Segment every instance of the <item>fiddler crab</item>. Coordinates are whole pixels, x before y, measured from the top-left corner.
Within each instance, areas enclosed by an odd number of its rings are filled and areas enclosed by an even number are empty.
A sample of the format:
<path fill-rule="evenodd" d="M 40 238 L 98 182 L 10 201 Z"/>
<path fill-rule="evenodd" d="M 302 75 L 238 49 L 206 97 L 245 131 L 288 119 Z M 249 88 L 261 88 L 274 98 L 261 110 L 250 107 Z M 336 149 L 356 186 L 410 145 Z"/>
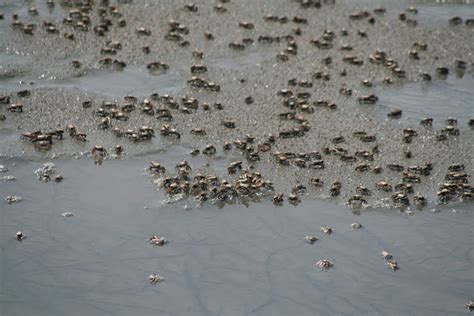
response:
<path fill-rule="evenodd" d="M 392 109 L 391 109 L 387 115 L 388 117 L 393 118 L 399 118 L 402 114 L 402 110 L 398 108 L 394 108 Z"/>
<path fill-rule="evenodd" d="M 465 305 L 466 309 L 468 309 L 470 311 L 474 311 L 474 299 L 472 299 Z"/>
<path fill-rule="evenodd" d="M 378 99 L 378 97 L 374 94 L 372 94 L 370 95 L 358 97 L 358 99 L 357 99 L 360 104 L 373 104 L 377 103 Z"/>
<path fill-rule="evenodd" d="M 387 263 L 388 268 L 394 271 L 398 270 L 399 268 L 398 263 L 394 260 L 392 255 L 388 252 L 386 251 L 382 251 L 380 255 L 384 258 Z"/>
<path fill-rule="evenodd" d="M 22 231 L 18 231 L 16 234 L 16 239 L 21 242 L 23 240 L 27 238 L 27 236 L 23 234 L 23 232 Z"/>
<path fill-rule="evenodd" d="M 333 229 L 328 226 L 322 226 L 320 230 L 324 233 L 329 235 L 333 233 Z"/>
<path fill-rule="evenodd" d="M 107 155 L 107 150 L 103 147 L 99 145 L 95 145 L 91 151 L 91 154 L 99 156 L 104 157 Z"/>
<path fill-rule="evenodd" d="M 11 204 L 16 203 L 22 201 L 22 197 L 14 195 L 10 195 L 5 198 L 5 202 L 8 204 Z"/>
<path fill-rule="evenodd" d="M 274 204 L 279 204 L 283 203 L 284 199 L 284 194 L 282 193 L 277 193 L 273 196 L 273 200 L 272 198 Z"/>
<path fill-rule="evenodd" d="M 322 270 L 327 270 L 332 267 L 333 267 L 334 263 L 329 260 L 325 259 L 323 259 L 318 261 L 314 264 Z"/>
<path fill-rule="evenodd" d="M 229 174 L 235 174 L 237 171 L 242 169 L 242 161 L 235 161 L 230 163 L 227 169 Z"/>
<path fill-rule="evenodd" d="M 150 167 L 149 165 L 148 170 L 153 171 L 157 173 L 165 173 L 166 170 L 164 166 L 162 166 L 159 162 L 153 161 L 150 162 Z"/>
<path fill-rule="evenodd" d="M 169 69 L 169 65 L 165 63 L 161 62 L 153 62 L 146 65 L 147 69 L 151 72 L 155 72 L 167 70 Z"/>
<path fill-rule="evenodd" d="M 331 185 L 330 192 L 330 196 L 339 196 L 340 194 L 340 190 L 342 186 L 343 185 L 339 182 L 335 182 Z"/>
<path fill-rule="evenodd" d="M 302 201 L 300 199 L 297 195 L 293 194 L 289 194 L 288 199 L 289 203 L 290 203 L 294 205 L 298 204 L 298 203 Z"/>
<path fill-rule="evenodd" d="M 149 238 L 149 243 L 153 245 L 159 246 L 163 246 L 168 243 L 168 239 L 167 241 L 165 238 L 158 235 L 155 235 Z"/>
<path fill-rule="evenodd" d="M 316 235 L 311 234 L 304 237 L 306 243 L 313 244 L 319 239 L 315 236 Z"/>
<path fill-rule="evenodd" d="M 150 274 L 148 278 L 150 283 L 153 285 L 154 285 L 163 281 L 164 281 L 164 277 L 160 276 L 162 275 L 156 274 L 152 273 L 154 274 Z"/>
<path fill-rule="evenodd" d="M 356 222 L 351 224 L 351 228 L 355 230 L 355 229 L 359 229 L 363 227 L 362 226 L 360 223 Z"/>
<path fill-rule="evenodd" d="M 176 131 L 176 129 L 172 128 L 171 127 L 169 124 L 164 124 L 160 129 L 160 134 L 164 136 L 175 135 L 178 139 L 181 138 L 181 134 Z"/>
<path fill-rule="evenodd" d="M 388 182 L 384 181 L 379 181 L 381 182 L 376 183 L 376 188 L 379 190 L 387 192 L 391 192 L 392 191 L 392 187 Z"/>
<path fill-rule="evenodd" d="M 360 195 L 356 194 L 357 195 L 353 195 L 348 201 L 349 205 L 353 206 L 357 206 L 364 205 L 368 204 L 367 200 L 362 197 L 364 196 Z"/>
<path fill-rule="evenodd" d="M 206 146 L 202 151 L 203 154 L 206 155 L 214 155 L 216 153 L 216 149 L 214 145 L 209 144 L 209 145 Z"/>

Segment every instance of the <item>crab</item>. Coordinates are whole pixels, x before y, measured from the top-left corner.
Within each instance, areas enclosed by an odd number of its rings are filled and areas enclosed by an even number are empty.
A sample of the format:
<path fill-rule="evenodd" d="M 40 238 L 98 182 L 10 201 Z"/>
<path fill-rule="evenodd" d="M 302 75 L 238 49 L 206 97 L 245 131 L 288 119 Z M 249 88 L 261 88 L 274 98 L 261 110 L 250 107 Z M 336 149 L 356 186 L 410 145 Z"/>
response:
<path fill-rule="evenodd" d="M 389 260 L 393 258 L 391 254 L 388 252 L 384 250 L 384 252 L 383 250 L 380 254 L 385 260 Z"/>
<path fill-rule="evenodd" d="M 304 185 L 300 184 L 298 185 L 293 188 L 292 189 L 292 194 L 299 195 L 301 195 L 307 192 L 307 188 Z"/>
<path fill-rule="evenodd" d="M 324 183 L 320 178 L 313 177 L 310 177 L 309 180 L 309 184 L 310 184 L 317 187 L 321 187 L 325 184 Z"/>
<path fill-rule="evenodd" d="M 288 201 L 292 204 L 297 204 L 301 201 L 299 197 L 297 195 L 293 194 L 289 194 L 288 199 Z"/>
<path fill-rule="evenodd" d="M 157 173 L 165 173 L 166 170 L 164 166 L 162 166 L 159 162 L 153 161 L 151 161 L 148 169 Z"/>
<path fill-rule="evenodd" d="M 366 163 L 360 163 L 362 164 L 358 164 L 355 168 L 356 171 L 360 172 L 364 172 L 370 170 L 370 165 Z"/>
<path fill-rule="evenodd" d="M 196 135 L 203 136 L 207 134 L 205 130 L 206 129 L 200 128 L 195 128 L 191 130 L 191 134 Z"/>
<path fill-rule="evenodd" d="M 388 117 L 393 118 L 399 118 L 402 114 L 402 110 L 398 108 L 394 108 L 392 109 L 391 109 L 387 115 Z"/>
<path fill-rule="evenodd" d="M 188 3 L 184 5 L 184 8 L 191 12 L 196 12 L 198 11 L 198 7 L 194 4 L 192 3 Z"/>
<path fill-rule="evenodd" d="M 209 145 L 206 146 L 202 151 L 203 154 L 208 155 L 214 155 L 216 153 L 216 149 L 214 145 L 209 144 Z"/>
<path fill-rule="evenodd" d="M 362 196 L 370 196 L 371 194 L 371 193 L 370 189 L 364 186 L 358 186 L 356 189 L 356 193 Z"/>
<path fill-rule="evenodd" d="M 459 163 L 455 164 L 451 164 L 449 167 L 448 165 L 448 171 L 453 172 L 463 172 L 465 168 L 464 164 L 460 164 Z"/>
<path fill-rule="evenodd" d="M 254 28 L 254 24 L 246 21 L 242 21 L 238 23 L 239 27 L 246 29 L 252 29 Z"/>
<path fill-rule="evenodd" d="M 333 233 L 334 232 L 333 229 L 328 226 L 322 226 L 320 230 L 324 233 L 329 235 Z"/>
<path fill-rule="evenodd" d="M 403 192 L 398 192 L 397 190 L 391 197 L 392 201 L 397 205 L 399 206 L 403 206 L 403 205 L 407 206 L 410 204 L 409 199 L 407 194 Z"/>
<path fill-rule="evenodd" d="M 329 260 L 325 259 L 322 259 L 318 261 L 314 264 L 322 270 L 326 270 L 332 267 L 333 267 L 334 263 Z"/>
<path fill-rule="evenodd" d="M 387 164 L 387 168 L 393 171 L 401 172 L 405 169 L 404 168 L 402 165 L 391 163 L 393 164 Z"/>
<path fill-rule="evenodd" d="M 438 134 L 435 137 L 436 141 L 444 141 L 448 139 L 446 138 L 448 138 L 446 134 L 442 133 Z"/>
<path fill-rule="evenodd" d="M 72 135 L 71 135 L 73 139 L 78 140 L 76 141 L 86 142 L 87 138 L 87 134 L 83 133 L 80 133 L 78 132 L 76 133 Z"/>
<path fill-rule="evenodd" d="M 315 236 L 316 235 L 311 234 L 304 237 L 306 243 L 313 244 L 319 239 Z"/>
<path fill-rule="evenodd" d="M 338 136 L 332 139 L 332 143 L 336 144 L 341 143 L 345 141 L 345 138 L 342 136 Z"/>
<path fill-rule="evenodd" d="M 96 155 L 104 157 L 107 155 L 107 150 L 103 147 L 99 145 L 95 145 L 91 151 L 92 156 L 93 155 Z"/>
<path fill-rule="evenodd" d="M 98 125 L 98 128 L 103 129 L 107 129 L 111 126 L 111 122 L 110 117 L 104 117 Z"/>
<path fill-rule="evenodd" d="M 149 238 L 149 243 L 153 245 L 159 246 L 163 246 L 168 243 L 168 239 L 167 241 L 165 238 L 158 235 L 155 235 Z"/>
<path fill-rule="evenodd" d="M 417 193 L 414 197 L 414 201 L 416 206 L 421 209 L 422 208 L 425 206 L 426 206 L 427 202 L 426 198 L 419 193 Z"/>
<path fill-rule="evenodd" d="M 468 309 L 470 311 L 474 311 L 474 299 L 472 299 L 466 304 L 465 305 L 466 309 Z"/>
<path fill-rule="evenodd" d="M 463 22 L 462 18 L 458 16 L 456 16 L 449 19 L 449 24 L 456 25 L 462 24 Z"/>
<path fill-rule="evenodd" d="M 398 270 L 399 268 L 398 264 L 395 260 L 391 259 L 386 260 L 387 262 L 387 264 L 388 268 L 394 271 Z"/>
<path fill-rule="evenodd" d="M 148 63 L 146 67 L 149 71 L 153 73 L 154 72 L 165 71 L 169 69 L 169 65 L 165 63 L 161 62 L 151 62 L 153 63 Z"/>
<path fill-rule="evenodd" d="M 140 27 L 136 29 L 136 32 L 138 35 L 149 36 L 151 35 L 151 31 L 148 29 L 144 27 Z"/>
<path fill-rule="evenodd" d="M 227 169 L 229 174 L 235 174 L 237 171 L 237 169 L 241 170 L 242 168 L 242 161 L 235 161 L 230 163 Z"/>
<path fill-rule="evenodd" d="M 379 190 L 383 191 L 388 192 L 392 191 L 392 187 L 388 182 L 384 181 L 379 181 L 381 182 L 376 183 L 376 188 Z"/>
<path fill-rule="evenodd" d="M 359 229 L 363 227 L 360 223 L 356 222 L 351 224 L 351 228 L 355 230 L 355 229 Z"/>
<path fill-rule="evenodd" d="M 15 104 L 10 104 L 8 108 L 8 111 L 13 112 L 23 112 L 23 105 L 19 103 Z"/>
<path fill-rule="evenodd" d="M 353 196 L 348 200 L 349 205 L 353 205 L 351 206 L 366 204 L 368 203 L 367 200 L 364 199 L 362 195 L 359 195 L 357 194 Z"/>
<path fill-rule="evenodd" d="M 164 281 L 164 279 L 161 275 L 157 274 L 153 274 L 155 273 L 151 274 L 150 274 L 148 278 L 150 283 L 153 285 L 154 285 L 163 281 Z"/>
<path fill-rule="evenodd" d="M 460 134 L 460 133 L 459 129 L 452 125 L 448 125 L 440 131 L 442 132 L 440 133 L 449 134 L 447 135 L 452 135 L 456 136 Z"/>
<path fill-rule="evenodd" d="M 335 182 L 331 185 L 330 192 L 330 196 L 336 196 L 340 195 L 340 190 L 342 186 L 343 185 L 339 182 Z"/>
<path fill-rule="evenodd" d="M 406 172 L 404 173 L 403 174 L 403 182 L 410 183 L 420 183 L 421 181 L 420 177 L 412 173 L 408 173 Z"/>
<path fill-rule="evenodd" d="M 225 144 L 224 142 L 223 149 L 224 151 L 228 151 L 232 149 L 232 144 L 230 142 L 226 142 Z"/>
<path fill-rule="evenodd" d="M 169 124 L 164 124 L 160 129 L 160 131 L 161 135 L 166 136 L 171 135 L 175 135 L 178 139 L 181 137 L 180 133 L 177 132 L 176 129 L 172 128 L 171 127 Z"/>
<path fill-rule="evenodd" d="M 284 199 L 284 194 L 282 193 L 276 193 L 273 197 L 272 199 L 274 204 L 279 204 L 283 203 Z"/>
<path fill-rule="evenodd" d="M 23 240 L 28 237 L 22 233 L 24 232 L 20 231 L 18 231 L 16 234 L 16 239 L 21 242 Z"/>
<path fill-rule="evenodd" d="M 0 104 L 10 104 L 10 96 L 2 95 L 0 95 Z"/>
<path fill-rule="evenodd" d="M 22 197 L 14 195 L 10 195 L 5 198 L 5 202 L 8 204 L 11 204 L 16 203 L 22 201 Z"/>
<path fill-rule="evenodd" d="M 41 151 L 42 150 L 51 150 L 52 148 L 52 144 L 48 141 L 37 141 L 34 146 L 35 146 L 36 149 Z"/>
<path fill-rule="evenodd" d="M 285 62 L 289 60 L 289 58 L 285 53 L 281 52 L 279 53 L 278 53 L 276 57 L 277 61 Z"/>
<path fill-rule="evenodd" d="M 360 104 L 373 104 L 377 103 L 378 99 L 378 97 L 374 94 L 372 94 L 370 95 L 358 97 L 358 99 L 357 99 Z"/>

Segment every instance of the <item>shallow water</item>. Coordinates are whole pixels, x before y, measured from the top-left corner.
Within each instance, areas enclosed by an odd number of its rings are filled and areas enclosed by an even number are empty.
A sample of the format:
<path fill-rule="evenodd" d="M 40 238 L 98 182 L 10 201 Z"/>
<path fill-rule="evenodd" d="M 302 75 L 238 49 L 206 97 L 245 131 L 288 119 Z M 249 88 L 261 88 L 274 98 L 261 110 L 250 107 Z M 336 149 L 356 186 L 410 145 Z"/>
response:
<path fill-rule="evenodd" d="M 57 1 L 55 8 L 48 8 L 46 4 L 46 0 L 42 1 L 28 0 L 2 0 L 0 3 L 0 12 L 3 12 L 4 16 L 4 20 L 0 20 L 0 34 L 5 34 L 10 31 L 11 27 L 10 25 L 11 21 L 12 14 L 18 14 L 20 20 L 27 20 L 31 23 L 36 23 L 43 19 L 54 21 L 60 20 L 62 18 L 66 16 L 66 11 L 63 10 Z M 35 7 L 38 11 L 38 15 L 32 15 L 28 13 L 28 8 Z"/>
<path fill-rule="evenodd" d="M 266 50 L 257 50 L 252 52 L 244 53 L 236 53 L 226 56 L 218 57 L 210 60 L 210 64 L 216 67 L 226 69 L 237 70 L 241 70 L 250 67 L 259 67 L 264 61 L 274 60 L 275 53 L 271 53 L 270 51 Z"/>
<path fill-rule="evenodd" d="M 364 211 L 358 217 L 346 207 L 305 199 L 299 207 L 275 207 L 267 200 L 259 204 L 229 206 L 221 210 L 209 204 L 200 209 L 188 201 L 170 205 L 161 204 L 164 196 L 156 190 L 144 169 L 150 159 L 166 160 L 166 152 L 140 157 L 130 157 L 124 160 L 108 160 L 96 167 L 91 159 L 55 160 L 56 170 L 66 178 L 61 184 L 40 182 L 33 173 L 44 161 L 0 160 L 9 169 L 8 173 L 17 177 L 17 181 L 0 184 L 0 197 L 15 193 L 25 199 L 20 203 L 8 205 L 2 201 L 0 205 L 0 311 L 2 315 L 104 315 L 156 314 L 165 315 L 283 315 L 292 312 L 300 315 L 315 314 L 376 314 L 433 315 L 462 314 L 474 287 L 473 214 L 470 206 L 452 205 L 434 214 L 427 209 L 410 216 L 391 210 Z M 391 252 L 400 265 L 400 271 L 390 271 L 379 254 L 383 249 Z M 146 239 L 155 233 L 165 236 L 171 242 L 163 247 L 152 247 Z M 323 258 L 331 259 L 335 265 L 333 269 L 322 271 L 313 264 Z M 150 273 L 160 273 L 166 280 L 158 285 L 149 285 L 147 278 Z M 306 244 L 302 237 L 313 232 L 321 239 L 313 245 Z M 334 234 L 324 236 L 318 229 L 327 224 L 335 230 Z M 28 236 L 22 243 L 15 240 L 15 232 L 20 229 Z M 364 226 L 359 230 L 352 230 L 349 225 L 357 220 Z M 65 211 L 74 213 L 73 217 L 61 217 Z M 185 202 L 193 209 L 183 210 Z"/>
<path fill-rule="evenodd" d="M 449 117 L 457 117 L 460 125 L 465 127 L 468 121 L 474 114 L 474 79 L 472 74 L 465 74 L 461 79 L 452 74 L 445 79 L 435 79 L 430 82 L 414 82 L 389 86 L 381 86 L 376 89 L 380 102 L 374 108 L 377 116 L 383 119 L 387 119 L 387 114 L 391 108 L 400 108 L 403 113 L 401 121 L 412 123 L 417 123 L 422 119 L 426 117 L 432 117 L 434 120 L 434 125 L 440 126 L 445 124 L 445 119 Z"/>
<path fill-rule="evenodd" d="M 25 89 L 25 85 L 31 88 L 62 88 L 70 90 L 79 90 L 99 95 L 113 97 L 131 94 L 139 96 L 145 96 L 157 91 L 170 94 L 176 94 L 187 85 L 178 79 L 176 74 L 168 72 L 157 75 L 152 75 L 147 71 L 145 66 L 140 67 L 136 66 L 128 66 L 123 71 L 93 70 L 83 75 L 60 80 L 53 77 L 43 75 L 14 78 L 1 81 L 2 89 L 13 90 L 18 90 Z"/>

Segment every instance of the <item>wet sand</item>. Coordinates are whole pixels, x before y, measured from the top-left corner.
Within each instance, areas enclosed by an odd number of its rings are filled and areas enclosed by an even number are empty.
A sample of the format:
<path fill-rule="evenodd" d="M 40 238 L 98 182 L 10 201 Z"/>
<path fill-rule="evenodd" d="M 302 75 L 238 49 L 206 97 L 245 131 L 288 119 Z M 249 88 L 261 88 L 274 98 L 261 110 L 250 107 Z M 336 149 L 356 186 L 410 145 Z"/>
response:
<path fill-rule="evenodd" d="M 115 26 L 120 17 L 110 17 L 113 25 L 104 37 L 95 35 L 92 27 L 99 23 L 98 2 L 90 13 L 92 29 L 84 33 L 61 23 L 70 8 L 58 5 L 49 10 L 43 1 L 0 0 L 5 19 L 0 21 L 0 95 L 10 96 L 11 103 L 23 103 L 24 113 L 12 113 L 2 103 L 0 111 L 7 119 L 0 122 L 0 162 L 17 181 L 0 181 L 0 198 L 15 194 L 25 199 L 13 205 L 0 201 L 0 314 L 57 315 L 71 313 L 94 315 L 132 313 L 174 315 L 378 314 L 436 315 L 463 314 L 474 289 L 472 202 L 440 204 L 436 194 L 451 164 L 460 163 L 472 177 L 474 169 L 474 129 L 467 124 L 474 117 L 473 70 L 474 28 L 463 23 L 474 16 L 474 5 L 463 2 L 441 4 L 430 1 L 342 1 L 304 10 L 297 1 L 233 1 L 223 4 L 227 13 L 216 13 L 213 2 L 196 0 L 196 14 L 182 8 L 187 1 L 123 1 L 116 6 L 128 24 L 123 28 Z M 287 194 L 299 183 L 308 188 L 299 205 L 274 206 L 269 195 L 254 201 L 235 199 L 226 204 L 199 203 L 190 197 L 172 204 L 158 184 L 162 178 L 145 171 L 151 160 L 159 161 L 171 176 L 177 162 L 188 160 L 194 177 L 198 172 L 235 180 L 226 170 L 229 163 L 238 160 L 273 183 L 276 192 Z M 415 208 L 412 194 L 408 194 L 412 205 L 401 209 L 390 200 L 393 193 L 376 190 L 375 183 L 385 180 L 394 186 L 402 181 L 403 173 L 389 170 L 387 164 L 422 165 L 430 161 L 434 170 L 413 186 L 428 202 L 421 212 Z M 19 139 L 22 132 L 65 128 L 70 123 L 87 134 L 87 143 L 78 142 L 65 135 L 64 140 L 55 140 L 51 151 L 37 151 L 30 142 Z M 121 107 L 127 94 L 138 97 L 137 108 L 125 122 L 112 119 L 112 127 L 103 131 L 98 126 L 102 119 L 95 114 L 104 102 L 115 102 Z M 166 122 L 140 112 L 141 102 L 153 93 L 168 94 L 180 103 L 180 109 L 170 109 L 174 120 Z M 319 170 L 279 165 L 272 154 L 276 152 L 320 152 L 326 168 Z M 241 150 L 223 151 L 222 144 L 249 136 L 255 137 L 254 149 L 272 134 L 278 137 L 269 152 L 259 152 L 260 162 L 247 161 Z M 277 92 L 282 89 L 310 93 L 310 113 L 286 107 Z M 138 143 L 114 136 L 110 128 L 135 129 L 144 125 L 153 127 L 157 137 Z M 372 151 L 378 145 L 373 161 L 342 162 L 339 156 L 322 154 L 323 147 L 342 147 L 351 155 L 360 150 Z M 221 86 L 218 93 L 188 86 L 192 64 L 204 64 L 208 71 L 200 76 Z M 307 119 L 309 130 L 302 138 L 278 138 L 279 133 L 301 125 L 295 121 L 281 119 L 278 114 L 293 111 Z M 189 27 L 188 48 L 164 39 L 171 18 Z M 289 46 L 287 40 L 265 44 L 257 41 L 260 35 L 279 36 L 292 35 L 298 49 L 285 63 L 275 57 Z M 37 181 L 33 171 L 49 160 L 66 179 L 61 183 Z M 397 78 L 391 70 L 368 60 L 377 49 L 385 51 L 405 72 L 405 78 Z M 107 158 L 96 166 L 90 150 L 98 144 L 111 153 L 118 143 L 126 148 L 120 159 Z M 346 205 L 359 185 L 371 189 L 366 208 L 353 210 Z M 20 21 L 39 24 L 32 37 L 10 27 L 12 13 L 18 13 Z M 458 118 L 459 135 L 449 135 L 445 141 L 435 141 L 449 116 Z M 335 32 L 332 49 L 318 49 L 309 41 L 321 38 L 325 29 Z M 125 70 L 105 69 L 97 62 L 105 56 L 126 62 Z M 391 272 L 379 254 L 383 250 L 391 251 L 401 268 Z M 181 97 L 196 97 L 200 108 L 183 114 Z M 119 40 L 122 47 L 112 56 L 99 53 L 109 40 Z M 208 143 L 217 146 L 216 156 L 190 156 L 192 149 L 202 150 Z M 160 233 L 171 241 L 165 247 L 151 247 L 146 239 Z M 168 64 L 169 70 L 150 75 L 146 64 L 158 61 Z M 181 139 L 160 135 L 159 130 L 167 122 L 181 134 Z M 354 170 L 361 162 L 385 168 L 381 174 Z M 348 16 L 360 10 L 368 10 L 376 21 L 352 20 Z M 324 257 L 335 262 L 334 268 L 323 272 L 313 264 Z M 427 50 L 418 50 L 419 60 L 407 55 L 415 42 L 427 43 Z M 360 130 L 376 136 L 375 142 L 364 143 L 352 134 Z M 359 104 L 356 98 L 374 93 L 380 98 L 376 104 Z M 45 21 L 55 22 L 61 34 L 49 34 L 40 26 Z M 229 43 L 253 38 L 241 52 L 228 48 Z M 163 275 L 166 282 L 150 286 L 147 278 L 151 272 Z M 403 129 L 414 128 L 418 135 L 408 144 L 403 142 Z M 290 18 L 287 24 L 263 21 L 266 14 Z M 337 180 L 342 184 L 340 196 L 329 197 L 330 185 Z M 348 54 L 363 59 L 363 66 L 350 65 L 342 60 Z M 310 88 L 288 85 L 291 78 L 313 82 Z M 414 28 L 399 20 L 400 11 L 419 23 Z M 312 104 L 319 99 L 338 104 L 335 110 Z M 304 237 L 312 232 L 321 239 L 311 246 L 304 242 Z M 392 107 L 404 111 L 398 120 L 386 117 Z M 136 36 L 137 27 L 149 27 L 152 36 Z M 327 224 L 337 232 L 327 237 L 318 229 Z M 321 188 L 307 184 L 311 176 L 325 181 Z M 19 244 L 15 239 L 15 231 L 22 229 L 28 237 Z M 433 127 L 420 126 L 420 119 L 433 117 Z M 331 76 L 329 81 L 313 78 L 318 70 Z M 253 30 L 237 27 L 242 20 L 254 23 Z M 235 120 L 236 129 L 224 128 L 222 120 Z M 449 76 L 437 76 L 437 67 L 448 67 Z M 461 26 L 448 23 L 454 15 L 463 18 Z M 308 19 L 306 25 L 292 22 L 294 15 Z M 349 224 L 359 220 L 364 228 L 352 231 Z M 353 90 L 351 97 L 338 92 L 342 86 Z M 191 134 L 193 128 L 204 128 L 204 137 Z M 63 39 L 63 32 L 75 33 L 75 41 Z M 29 97 L 18 97 L 17 92 L 26 89 L 32 91 Z M 40 11 L 33 17 L 27 11 L 33 4 Z M 404 10 L 413 4 L 419 9 L 417 15 Z M 382 5 L 388 11 L 377 15 L 372 10 Z M 419 75 L 426 71 L 433 79 L 424 82 Z M 342 135 L 346 141 L 337 145 L 331 140 Z M 212 32 L 215 40 L 205 40 L 203 32 Z M 192 56 L 195 50 L 205 53 L 202 60 Z M 458 59 L 466 62 L 465 70 L 455 66 Z M 151 100 L 156 109 L 166 107 L 162 102 Z M 82 64 L 77 70 L 70 66 L 74 59 Z M 339 49 L 345 43 L 353 47 L 350 52 Z M 141 52 L 144 45 L 150 46 L 150 55 Z M 371 88 L 360 84 L 365 79 L 372 81 Z M 92 101 L 91 108 L 82 108 L 83 101 Z M 201 107 L 205 101 L 212 105 L 207 112 Z M 321 61 L 329 55 L 333 61 L 327 65 Z M 212 107 L 217 101 L 223 105 L 222 111 Z M 75 215 L 68 219 L 60 215 L 67 211 Z M 393 84 L 384 84 L 384 77 L 391 77 Z M 249 105 L 244 101 L 249 95 L 255 101 Z M 358 30 L 366 31 L 367 37 L 358 36 Z M 302 35 L 293 33 L 300 26 Z"/>

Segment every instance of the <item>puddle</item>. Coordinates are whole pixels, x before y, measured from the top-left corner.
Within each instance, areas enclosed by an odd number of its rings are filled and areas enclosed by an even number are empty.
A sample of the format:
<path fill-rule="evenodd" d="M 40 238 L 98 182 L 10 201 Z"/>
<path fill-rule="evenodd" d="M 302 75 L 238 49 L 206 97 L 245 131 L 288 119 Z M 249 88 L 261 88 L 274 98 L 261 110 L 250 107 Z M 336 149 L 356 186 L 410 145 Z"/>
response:
<path fill-rule="evenodd" d="M 272 54 L 270 51 L 266 50 L 264 51 L 257 51 L 251 52 L 247 54 L 243 54 L 236 53 L 229 56 L 224 56 L 215 58 L 210 60 L 209 64 L 214 66 L 220 68 L 231 70 L 238 70 L 251 67 L 256 67 L 260 66 L 264 62 L 273 59 L 275 54 Z"/>
<path fill-rule="evenodd" d="M 4 20 L 0 20 L 0 34 L 5 34 L 11 30 L 11 18 L 13 14 L 18 14 L 20 20 L 38 24 L 43 20 L 50 21 L 58 21 L 66 16 L 66 11 L 59 6 L 59 1 L 55 1 L 56 5 L 54 8 L 48 8 L 46 4 L 46 0 L 30 1 L 32 0 L 2 0 L 0 3 L 0 12 L 3 12 L 4 16 Z M 35 7 L 38 11 L 38 15 L 34 16 L 28 13 L 29 7 Z"/>
<path fill-rule="evenodd" d="M 2 90 L 11 90 L 15 91 L 23 89 L 28 86 L 35 88 L 41 88 L 45 87 L 52 88 L 61 88 L 73 90 L 79 90 L 95 94 L 113 97 L 121 96 L 129 94 L 140 96 L 150 95 L 151 93 L 159 91 L 160 93 L 177 94 L 181 89 L 185 88 L 186 83 L 178 79 L 177 75 L 170 72 L 158 75 L 150 75 L 145 67 L 129 66 L 122 71 L 94 70 L 85 75 L 78 77 L 70 77 L 62 80 L 58 80 L 54 78 L 40 77 L 23 77 L 4 80 L 0 81 Z"/>
<path fill-rule="evenodd" d="M 464 3 L 428 3 L 420 3 L 418 6 L 419 13 L 418 14 L 420 21 L 433 22 L 445 22 L 455 16 L 459 16 L 463 18 L 463 20 L 474 17 L 474 3 L 468 4 Z"/>
<path fill-rule="evenodd" d="M 458 118 L 460 126 L 465 126 L 470 118 L 474 116 L 474 77 L 470 74 L 466 74 L 461 79 L 453 75 L 444 80 L 437 79 L 430 82 L 417 82 L 399 85 L 387 86 L 380 87 L 377 92 L 380 101 L 375 109 L 379 117 L 386 119 L 386 115 L 390 108 L 398 107 L 403 110 L 403 115 L 400 120 L 412 123 L 418 123 L 422 118 L 429 117 L 434 117 L 434 124 L 444 124 L 447 117 L 454 117 Z"/>
<path fill-rule="evenodd" d="M 373 8 L 382 6 L 389 10 L 397 10 L 402 11 L 410 6 L 415 6 L 418 10 L 418 14 L 411 16 L 421 22 L 432 23 L 446 22 L 451 18 L 455 16 L 459 16 L 465 19 L 474 17 L 474 1 L 470 0 L 399 0 L 395 1 L 391 0 L 359 0 L 355 1 L 351 0 L 341 0 L 337 2 L 348 6 L 362 9 Z"/>
<path fill-rule="evenodd" d="M 64 315 L 72 310 L 81 315 L 109 314 L 118 315 L 143 314 L 241 315 L 334 314 L 415 314 L 442 315 L 465 312 L 464 304 L 469 300 L 474 283 L 473 277 L 472 230 L 473 214 L 467 205 L 458 208 L 456 214 L 449 208 L 435 214 L 427 210 L 408 217 L 392 210 L 376 210 L 356 216 L 346 208 L 319 201 L 304 200 L 297 208 L 286 206 L 276 208 L 268 201 L 247 208 L 241 205 L 230 205 L 221 210 L 207 204 L 201 209 L 184 210 L 181 205 L 162 205 L 162 192 L 157 192 L 144 169 L 151 159 L 166 161 L 167 153 L 157 153 L 117 161 L 107 161 L 101 166 L 94 166 L 90 159 L 70 160 L 54 160 L 56 170 L 65 177 L 62 183 L 41 183 L 33 172 L 46 161 L 0 160 L 18 180 L 0 184 L 0 197 L 13 194 L 23 196 L 24 201 L 10 205 L 0 201 L 0 253 L 2 260 L 0 267 L 0 305 L 5 315 Z M 400 267 L 396 272 L 390 271 L 379 254 L 384 249 L 394 255 Z M 155 233 L 165 237 L 171 242 L 163 247 L 153 247 L 146 240 Z M 313 264 L 323 258 L 333 260 L 334 268 L 323 272 Z M 149 273 L 158 273 L 166 279 L 155 286 L 148 283 Z M 320 239 L 313 245 L 305 244 L 303 236 L 315 233 Z M 319 230 L 322 225 L 330 225 L 336 233 L 323 236 Z M 20 229 L 28 236 L 22 243 L 15 240 L 15 232 Z M 363 225 L 362 229 L 352 231 L 350 224 L 357 221 Z M 72 212 L 72 217 L 61 216 L 66 212 Z"/>
<path fill-rule="evenodd" d="M 0 69 L 1 69 L 7 66 L 12 66 L 22 64 L 26 64 L 31 62 L 32 58 L 29 56 L 22 55 L 13 53 L 3 52 L 1 53 L 0 54 Z"/>
<path fill-rule="evenodd" d="M 9 25 L 11 18 L 12 14 L 18 14 L 20 20 L 23 18 L 34 19 L 38 19 L 38 21 L 41 19 L 55 18 L 55 19 L 63 17 L 66 15 L 66 11 L 62 8 L 59 1 L 55 1 L 56 5 L 54 8 L 49 8 L 46 4 L 46 0 L 2 0 L 0 3 L 0 11 L 4 13 L 5 19 L 0 23 L 5 23 Z M 28 8 L 34 7 L 38 10 L 38 15 L 32 15 L 28 13 Z"/>

